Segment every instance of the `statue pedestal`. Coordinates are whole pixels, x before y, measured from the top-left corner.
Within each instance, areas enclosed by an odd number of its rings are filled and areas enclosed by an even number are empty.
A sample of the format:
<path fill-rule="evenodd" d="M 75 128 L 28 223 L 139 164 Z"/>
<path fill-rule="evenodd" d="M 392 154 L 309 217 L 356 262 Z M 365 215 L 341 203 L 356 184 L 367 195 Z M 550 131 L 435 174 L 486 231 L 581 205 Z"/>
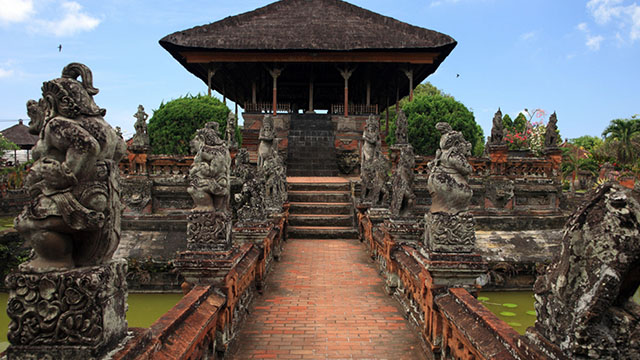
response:
<path fill-rule="evenodd" d="M 378 224 L 390 218 L 391 214 L 390 210 L 388 208 L 376 207 L 371 207 L 367 209 L 367 214 L 369 218 L 373 224 Z"/>
<path fill-rule="evenodd" d="M 192 210 L 187 217 L 188 222 L 187 227 L 187 249 L 193 251 L 227 251 L 231 246 L 231 215 L 226 211 L 219 211 L 219 212 L 203 210 Z"/>
<path fill-rule="evenodd" d="M 451 214 L 443 212 L 439 212 L 433 213 L 429 212 L 425 214 L 425 246 L 429 252 L 452 253 L 471 253 L 475 251 L 475 221 L 472 214 L 468 212 L 463 212 L 456 214 Z"/>
<path fill-rule="evenodd" d="M 235 244 L 242 245 L 247 243 L 261 245 L 264 239 L 273 228 L 275 224 L 270 220 L 266 220 L 262 222 L 238 222 L 233 228 L 233 239 Z"/>
<path fill-rule="evenodd" d="M 127 334 L 126 310 L 127 306 L 126 260 L 118 259 L 104 265 L 76 268 L 68 270 L 37 273 L 26 270 L 9 274 L 5 280 L 9 293 L 7 312 L 11 320 L 9 327 L 8 338 L 11 344 L 7 350 L 7 359 L 74 359 L 83 360 L 99 358 L 115 347 Z"/>
<path fill-rule="evenodd" d="M 475 254 L 475 221 L 472 214 L 468 212 L 464 212 L 457 214 L 452 214 L 441 212 L 425 214 L 425 242 L 427 262 L 427 267 L 435 285 L 472 287 L 476 282 L 476 278 L 487 272 L 487 264 L 480 255 Z"/>

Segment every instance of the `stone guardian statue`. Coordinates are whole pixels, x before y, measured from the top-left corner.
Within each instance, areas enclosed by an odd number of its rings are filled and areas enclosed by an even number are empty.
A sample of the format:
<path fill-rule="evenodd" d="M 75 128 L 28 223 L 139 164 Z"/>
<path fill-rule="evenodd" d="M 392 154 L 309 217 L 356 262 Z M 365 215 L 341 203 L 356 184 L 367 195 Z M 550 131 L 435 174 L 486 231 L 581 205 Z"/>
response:
<path fill-rule="evenodd" d="M 430 172 L 428 177 L 427 186 L 432 202 L 429 212 L 425 216 L 425 242 L 428 250 L 438 252 L 472 252 L 475 248 L 475 221 L 468 209 L 473 193 L 468 183 L 468 177 L 473 170 L 467 159 L 471 154 L 471 144 L 465 140 L 461 132 L 453 130 L 448 123 L 442 122 L 436 124 L 436 128 L 442 135 L 440 141 L 440 149 L 437 150 L 435 158 L 428 165 Z"/>

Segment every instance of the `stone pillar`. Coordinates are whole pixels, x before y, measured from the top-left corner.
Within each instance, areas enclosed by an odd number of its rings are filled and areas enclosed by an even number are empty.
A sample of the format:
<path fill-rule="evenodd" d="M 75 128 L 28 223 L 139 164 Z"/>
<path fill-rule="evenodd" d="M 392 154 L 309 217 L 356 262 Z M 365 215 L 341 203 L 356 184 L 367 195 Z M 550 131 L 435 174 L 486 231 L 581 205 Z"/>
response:
<path fill-rule="evenodd" d="M 257 87 L 255 81 L 253 81 L 252 84 L 252 104 L 257 104 Z"/>
<path fill-rule="evenodd" d="M 412 101 L 413 99 L 413 88 L 414 90 L 413 83 L 413 70 L 411 69 L 405 69 L 403 71 L 407 77 L 409 81 L 409 101 Z"/>

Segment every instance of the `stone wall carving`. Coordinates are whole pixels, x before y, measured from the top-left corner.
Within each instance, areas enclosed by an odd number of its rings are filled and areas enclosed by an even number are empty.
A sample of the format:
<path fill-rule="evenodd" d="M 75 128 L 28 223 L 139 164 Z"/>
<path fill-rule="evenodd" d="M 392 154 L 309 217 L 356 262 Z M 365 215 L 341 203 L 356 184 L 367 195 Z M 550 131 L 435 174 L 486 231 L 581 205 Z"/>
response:
<path fill-rule="evenodd" d="M 258 169 L 258 176 L 264 179 L 264 201 L 266 206 L 269 211 L 274 211 L 278 212 L 282 210 L 282 206 L 287 200 L 286 177 L 286 170 L 281 157 L 276 152 L 274 156 L 267 158 L 263 163 L 262 167 Z"/>
<path fill-rule="evenodd" d="M 390 164 L 382 153 L 381 148 L 381 143 L 379 131 L 379 124 L 376 116 L 370 115 L 367 120 L 363 134 L 363 143 L 361 159 L 362 201 L 374 207 L 383 207 L 388 206 L 390 198 L 389 179 Z"/>
<path fill-rule="evenodd" d="M 195 206 L 188 215 L 187 238 L 187 249 L 192 250 L 202 251 L 209 250 L 227 250 L 231 244 L 231 213 L 229 201 L 230 197 L 230 169 L 231 159 L 229 151 L 225 143 L 218 135 L 219 124 L 214 121 L 206 123 L 204 129 L 199 129 L 191 143 L 192 149 L 196 151 L 193 162 L 189 171 L 189 186 L 187 190 L 193 199 Z"/>
<path fill-rule="evenodd" d="M 425 216 L 425 243 L 428 250 L 438 252 L 473 252 L 475 248 L 475 222 L 468 210 L 473 193 L 468 183 L 468 177 L 473 170 L 467 159 L 470 155 L 471 145 L 459 131 L 454 131 L 448 123 L 441 122 L 436 125 L 437 130 L 441 132 L 440 147 L 436 153 L 436 157 L 428 165 L 430 172 L 427 182 L 427 187 L 432 199 L 430 211 Z"/>
<path fill-rule="evenodd" d="M 270 158 L 277 155 L 277 145 L 275 142 L 275 137 L 276 133 L 275 131 L 273 119 L 271 115 L 265 115 L 262 124 L 259 134 L 258 140 L 260 141 L 258 149 L 258 160 L 257 165 L 259 169 L 262 168 L 265 161 Z"/>
<path fill-rule="evenodd" d="M 404 217 L 411 216 L 415 203 L 416 197 L 413 190 L 415 159 L 412 145 L 406 144 L 400 148 L 400 158 L 392 182 L 392 196 L 390 210 L 393 217 Z"/>
<path fill-rule="evenodd" d="M 46 270 L 103 264 L 111 258 L 119 242 L 121 209 L 118 162 L 126 154 L 126 146 L 124 142 L 104 119 L 106 110 L 98 107 L 92 98 L 99 90 L 93 87 L 91 70 L 83 64 L 71 63 L 63 69 L 61 78 L 44 82 L 40 101 L 31 100 L 27 101 L 27 111 L 30 117 L 29 131 L 40 136 L 32 152 L 35 161 L 25 180 L 25 186 L 31 197 L 30 203 L 16 219 L 15 227 L 32 246 L 36 255 L 24 268 Z"/>
<path fill-rule="evenodd" d="M 534 331 L 528 335 L 535 340 L 537 334 L 558 347 L 570 359 L 635 359 L 640 353 L 640 305 L 633 302 L 632 296 L 640 284 L 640 193 L 606 182 L 572 216 L 565 228 L 562 251 L 558 259 L 548 267 L 546 274 L 537 279 L 534 289 L 536 301 L 535 307 L 538 315 Z"/>

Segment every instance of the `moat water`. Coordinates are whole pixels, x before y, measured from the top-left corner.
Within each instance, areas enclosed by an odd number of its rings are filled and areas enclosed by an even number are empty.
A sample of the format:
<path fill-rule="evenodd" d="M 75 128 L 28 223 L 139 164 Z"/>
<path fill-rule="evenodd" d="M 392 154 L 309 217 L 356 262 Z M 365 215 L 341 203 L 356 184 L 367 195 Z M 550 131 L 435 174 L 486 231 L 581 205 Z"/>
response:
<path fill-rule="evenodd" d="M 182 294 L 152 294 L 130 293 L 128 296 L 128 302 L 129 308 L 127 312 L 128 327 L 138 327 L 147 328 L 157 320 L 161 315 L 165 313 L 177 303 L 182 298 Z M 6 313 L 6 309 L 8 297 L 8 293 L 0 293 L 0 352 L 4 351 L 8 346 L 7 334 L 9 323 L 9 319 Z"/>

